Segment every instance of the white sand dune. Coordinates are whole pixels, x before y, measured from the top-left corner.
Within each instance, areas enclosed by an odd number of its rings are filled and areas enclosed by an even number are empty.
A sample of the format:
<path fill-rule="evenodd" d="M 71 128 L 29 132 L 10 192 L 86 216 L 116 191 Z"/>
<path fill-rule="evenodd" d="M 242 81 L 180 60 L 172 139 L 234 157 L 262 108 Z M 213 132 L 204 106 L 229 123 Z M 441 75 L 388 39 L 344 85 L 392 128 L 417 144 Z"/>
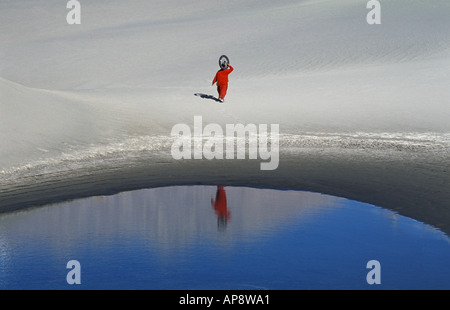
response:
<path fill-rule="evenodd" d="M 83 165 L 87 162 L 93 165 L 116 158 L 158 152 L 167 153 L 171 127 L 178 123 L 192 124 L 194 115 L 201 115 L 205 123 L 255 123 L 280 124 L 282 138 L 280 151 L 293 150 L 285 145 L 327 147 L 332 139 L 334 147 L 378 148 L 389 137 L 392 148 L 416 145 L 426 148 L 438 146 L 448 155 L 450 126 L 450 3 L 446 0 L 410 0 L 382 1 L 382 25 L 367 25 L 366 0 L 278 1 L 159 0 L 145 1 L 81 1 L 81 25 L 67 25 L 66 2 L 53 0 L 0 1 L 0 180 L 12 178 L 15 173 L 26 170 L 29 174 L 51 172 L 51 164 L 59 169 Z M 228 55 L 235 70 L 231 75 L 226 105 L 217 105 L 213 101 L 196 97 L 194 93 L 217 94 L 210 82 L 218 68 L 217 59 L 222 54 Z"/>

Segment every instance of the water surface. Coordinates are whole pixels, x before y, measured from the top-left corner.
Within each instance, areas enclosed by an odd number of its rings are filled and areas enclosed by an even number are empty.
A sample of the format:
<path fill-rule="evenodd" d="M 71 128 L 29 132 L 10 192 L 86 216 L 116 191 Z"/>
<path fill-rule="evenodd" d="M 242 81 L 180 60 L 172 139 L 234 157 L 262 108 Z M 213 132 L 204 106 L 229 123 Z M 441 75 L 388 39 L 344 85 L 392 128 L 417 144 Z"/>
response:
<path fill-rule="evenodd" d="M 93 197 L 8 213 L 0 215 L 0 288 L 5 289 L 377 289 L 450 289 L 450 238 L 431 226 L 378 207 L 318 193 L 237 187 L 199 186 L 174 186 L 131 191 L 109 196 Z M 81 285 L 69 285 L 65 279 L 69 271 L 65 265 L 71 260 L 78 260 L 81 266 Z M 370 260 L 377 260 L 381 266 L 381 284 L 367 284 L 366 277 L 369 271 L 366 266 Z"/>

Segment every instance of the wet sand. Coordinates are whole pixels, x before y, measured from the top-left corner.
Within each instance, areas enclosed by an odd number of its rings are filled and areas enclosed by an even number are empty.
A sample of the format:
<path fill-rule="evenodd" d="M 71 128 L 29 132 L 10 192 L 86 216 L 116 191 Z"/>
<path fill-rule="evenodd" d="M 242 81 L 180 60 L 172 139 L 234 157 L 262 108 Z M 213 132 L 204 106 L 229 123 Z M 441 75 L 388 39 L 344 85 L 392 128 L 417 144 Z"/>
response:
<path fill-rule="evenodd" d="M 350 199 L 375 205 L 392 210 L 400 214 L 434 226 L 450 235 L 450 172 L 448 166 L 450 159 L 448 152 L 440 153 L 430 153 L 425 151 L 384 153 L 380 151 L 350 150 L 335 150 L 313 149 L 295 153 L 283 152 L 280 156 L 280 165 L 276 171 L 261 171 L 259 160 L 189 160 L 179 161 L 163 158 L 146 161 L 141 158 L 87 169 L 74 170 L 6 181 L 0 184 L 0 211 L 4 212 L 82 197 L 113 194 L 119 192 L 144 188 L 177 185 L 221 185 L 311 191 Z"/>

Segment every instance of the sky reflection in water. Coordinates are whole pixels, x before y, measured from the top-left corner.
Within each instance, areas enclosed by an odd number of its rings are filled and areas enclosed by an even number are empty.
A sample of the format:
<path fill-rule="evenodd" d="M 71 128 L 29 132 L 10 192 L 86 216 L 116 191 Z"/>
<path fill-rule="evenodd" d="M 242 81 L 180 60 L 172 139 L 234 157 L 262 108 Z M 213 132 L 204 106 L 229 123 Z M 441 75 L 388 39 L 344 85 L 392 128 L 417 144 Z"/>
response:
<path fill-rule="evenodd" d="M 299 289 L 450 289 L 450 238 L 432 227 L 375 206 L 317 193 L 233 187 L 199 186 L 177 186 L 142 190 L 122 193 L 112 196 L 88 198 L 0 215 L 0 289 Z M 366 282 L 367 262 L 374 259 L 381 263 L 381 285 L 370 285 Z M 81 265 L 81 285 L 69 285 L 66 281 L 68 260 L 78 260 Z"/>

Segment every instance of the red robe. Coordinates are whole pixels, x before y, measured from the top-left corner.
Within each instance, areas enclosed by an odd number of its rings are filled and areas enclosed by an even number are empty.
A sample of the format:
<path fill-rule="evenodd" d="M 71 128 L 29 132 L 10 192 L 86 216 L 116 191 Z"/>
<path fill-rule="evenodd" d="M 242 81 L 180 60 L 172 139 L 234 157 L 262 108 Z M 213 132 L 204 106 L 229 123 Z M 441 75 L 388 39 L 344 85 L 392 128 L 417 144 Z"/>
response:
<path fill-rule="evenodd" d="M 214 85 L 217 81 L 217 88 L 219 96 L 219 98 L 223 99 L 225 98 L 228 86 L 228 76 L 234 69 L 230 64 L 228 69 L 222 69 L 217 72 L 212 83 Z"/>
<path fill-rule="evenodd" d="M 216 197 L 215 201 L 212 200 L 211 202 L 216 213 L 218 217 L 225 220 L 225 221 L 230 219 L 230 213 L 227 208 L 227 201 L 226 194 L 225 190 L 223 186 L 218 186 Z"/>

